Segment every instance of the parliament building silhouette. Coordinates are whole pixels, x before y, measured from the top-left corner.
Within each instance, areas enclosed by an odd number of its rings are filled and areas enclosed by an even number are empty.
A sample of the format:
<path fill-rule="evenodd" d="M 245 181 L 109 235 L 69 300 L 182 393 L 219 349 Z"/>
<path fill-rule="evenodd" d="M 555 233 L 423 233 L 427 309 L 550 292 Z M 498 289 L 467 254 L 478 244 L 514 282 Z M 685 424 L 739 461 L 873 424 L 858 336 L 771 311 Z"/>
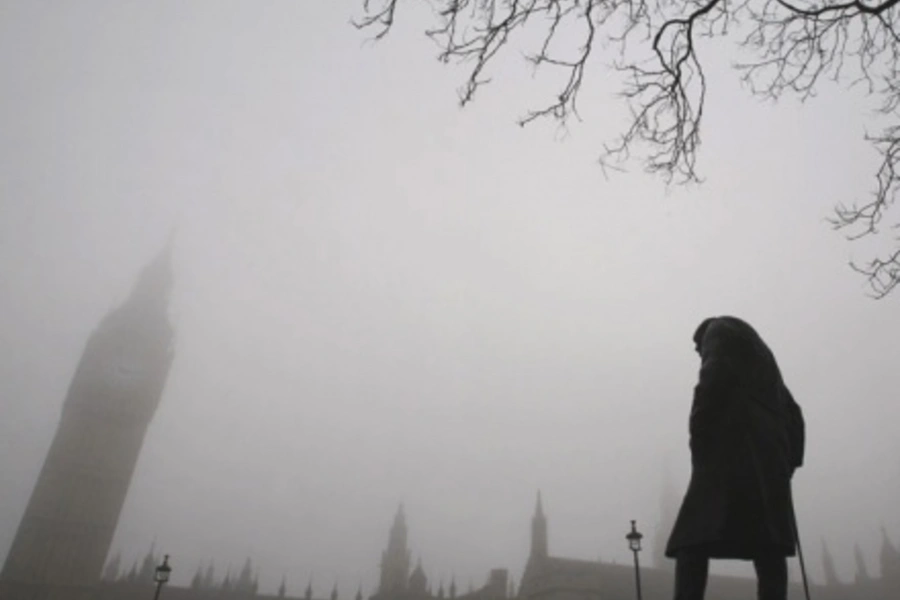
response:
<path fill-rule="evenodd" d="M 172 281 L 171 244 L 142 271 L 128 299 L 104 318 L 89 337 L 64 401 L 60 422 L 0 574 L 0 600 L 138 600 L 152 597 L 154 569 L 162 559 L 152 548 L 140 565 L 123 573 L 118 556 L 107 556 L 148 426 L 159 403 L 173 358 L 173 331 L 167 312 Z M 539 493 L 531 525 L 531 549 L 518 587 L 509 579 L 506 568 L 489 569 L 484 586 L 458 595 L 455 582 L 433 589 L 420 563 L 412 568 L 405 514 L 402 505 L 396 513 L 380 563 L 380 583 L 368 600 L 626 600 L 635 598 L 634 566 L 551 556 L 549 551 L 548 522 Z M 823 553 L 826 581 L 811 585 L 815 600 L 896 600 L 900 595 L 900 551 L 883 530 L 879 577 L 870 577 L 857 550 L 857 576 L 853 582 L 839 582 L 827 549 Z M 301 596 L 288 596 L 284 580 L 275 596 L 260 594 L 257 574 L 249 558 L 240 572 L 218 580 L 211 566 L 197 571 L 189 587 L 167 586 L 163 593 L 165 600 L 199 600 L 289 597 L 316 600 L 309 584 Z M 662 600 L 672 596 L 673 578 L 670 564 L 656 556 L 652 567 L 641 568 L 643 599 Z M 750 600 L 756 597 L 755 579 L 711 575 L 707 593 L 708 600 Z M 789 598 L 801 598 L 803 593 L 799 582 L 792 582 Z M 335 587 L 326 600 L 341 600 Z M 361 589 L 354 600 L 364 600 Z"/>

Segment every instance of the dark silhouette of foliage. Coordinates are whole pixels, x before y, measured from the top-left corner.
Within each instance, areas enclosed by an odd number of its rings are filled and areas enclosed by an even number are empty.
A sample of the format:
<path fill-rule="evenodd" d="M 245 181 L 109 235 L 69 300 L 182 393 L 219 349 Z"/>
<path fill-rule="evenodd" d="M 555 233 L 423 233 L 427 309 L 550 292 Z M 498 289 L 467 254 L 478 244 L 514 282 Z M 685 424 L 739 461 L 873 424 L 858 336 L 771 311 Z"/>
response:
<path fill-rule="evenodd" d="M 521 126 L 545 117 L 565 125 L 572 116 L 578 118 L 578 100 L 590 55 L 601 47 L 615 57 L 613 67 L 626 75 L 622 95 L 630 110 L 631 122 L 603 148 L 603 164 L 614 165 L 638 157 L 646 169 L 676 183 L 699 181 L 696 163 L 706 96 L 706 76 L 698 48 L 700 40 L 729 37 L 749 60 L 735 66 L 752 94 L 774 100 L 790 94 L 804 100 L 815 95 L 825 81 L 862 86 L 879 101 L 878 111 L 889 120 L 897 117 L 900 98 L 900 38 L 895 28 L 900 0 L 867 1 L 798 0 L 430 0 L 434 16 L 425 33 L 438 44 L 440 61 L 462 61 L 471 66 L 459 96 L 462 106 L 472 101 L 479 87 L 490 81 L 488 71 L 515 38 L 529 49 L 525 57 L 536 67 L 560 70 L 565 76 L 546 104 L 533 108 L 519 119 Z M 853 240 L 900 229 L 900 221 L 885 225 L 885 218 L 900 190 L 900 125 L 891 125 L 867 137 L 880 156 L 869 199 L 836 206 L 829 222 Z M 893 239 L 893 252 L 852 267 L 866 277 L 874 297 L 883 298 L 900 283 L 900 238 Z M 399 6 L 397 0 L 362 0 L 363 14 L 354 24 L 382 39 L 392 29 Z"/>

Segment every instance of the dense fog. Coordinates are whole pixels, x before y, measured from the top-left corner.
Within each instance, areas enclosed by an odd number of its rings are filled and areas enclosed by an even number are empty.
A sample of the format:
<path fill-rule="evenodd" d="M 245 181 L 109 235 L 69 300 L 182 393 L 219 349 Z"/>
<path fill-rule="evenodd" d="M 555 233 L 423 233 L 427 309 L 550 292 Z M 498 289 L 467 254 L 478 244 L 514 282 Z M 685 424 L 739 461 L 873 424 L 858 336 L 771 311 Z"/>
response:
<path fill-rule="evenodd" d="M 853 544 L 859 544 L 871 573 L 877 574 L 882 527 L 900 542 L 900 441 L 898 437 L 897 296 L 875 302 L 847 261 L 871 256 L 870 242 L 849 243 L 824 222 L 833 205 L 866 195 L 872 185 L 873 155 L 862 134 L 873 123 L 860 92 L 835 90 L 807 103 L 763 104 L 748 98 L 726 60 L 713 59 L 700 167 L 704 184 L 673 188 L 635 168 L 605 177 L 595 158 L 627 116 L 599 59 L 581 99 L 582 121 L 561 132 L 551 122 L 520 129 L 514 123 L 553 81 L 512 60 L 464 111 L 456 102 L 465 71 L 438 63 L 411 4 L 389 37 L 376 43 L 350 25 L 360 1 L 209 2 L 6 2 L 0 12 L 0 129 L 0 561 L 8 550 L 57 426 L 63 401 L 88 337 L 105 315 L 126 300 L 145 266 L 171 242 L 174 361 L 143 447 L 112 547 L 127 568 L 154 547 L 171 555 L 174 584 L 186 585 L 199 567 L 237 571 L 249 556 L 260 571 L 260 589 L 271 593 L 285 576 L 289 593 L 299 594 L 309 581 L 320 598 L 336 584 L 342 599 L 376 590 L 380 556 L 399 503 L 405 506 L 411 549 L 434 585 L 481 586 L 491 568 L 508 568 L 514 581 L 522 575 L 537 491 L 541 490 L 553 554 L 623 563 L 632 560 L 623 536 L 636 518 L 651 556 L 663 505 L 679 502 L 688 478 L 687 417 L 699 362 L 690 336 L 704 317 L 730 313 L 747 319 L 770 345 L 807 421 L 807 460 L 793 484 L 810 575 L 820 579 L 823 540 L 848 581 L 854 574 Z"/>

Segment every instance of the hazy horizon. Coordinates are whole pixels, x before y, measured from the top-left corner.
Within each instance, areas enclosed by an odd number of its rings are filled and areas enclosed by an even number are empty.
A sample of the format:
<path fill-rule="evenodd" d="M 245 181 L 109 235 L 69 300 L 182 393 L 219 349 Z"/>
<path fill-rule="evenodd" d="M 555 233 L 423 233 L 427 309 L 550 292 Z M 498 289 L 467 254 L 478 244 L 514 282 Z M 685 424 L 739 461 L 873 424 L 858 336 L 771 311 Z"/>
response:
<path fill-rule="evenodd" d="M 481 586 L 491 568 L 507 568 L 518 583 L 525 563 L 536 491 L 541 490 L 549 522 L 551 555 L 630 562 L 624 534 L 636 518 L 650 551 L 667 477 L 681 497 L 689 472 L 687 416 L 698 365 L 690 335 L 705 316 L 734 313 L 754 325 L 773 350 L 808 423 L 807 460 L 793 484 L 808 569 L 820 581 L 823 538 L 847 581 L 854 573 L 853 545 L 859 542 L 871 573 L 877 574 L 882 527 L 900 544 L 900 441 L 898 437 L 897 294 L 875 302 L 846 262 L 869 256 L 867 242 L 850 244 L 823 222 L 834 204 L 865 197 L 876 165 L 862 135 L 875 121 L 860 95 L 834 88 L 807 103 L 762 104 L 748 97 L 726 60 L 710 55 L 709 97 L 699 162 L 704 184 L 670 188 L 636 168 L 605 177 L 596 160 L 603 143 L 621 129 L 625 112 L 598 56 L 583 90 L 580 121 L 563 133 L 548 123 L 519 129 L 514 120 L 548 90 L 547 77 L 511 61 L 464 111 L 456 103 L 464 71 L 439 64 L 411 4 L 389 37 L 375 44 L 348 23 L 361 10 L 359 0 L 314 4 L 288 0 L 259 3 L 197 1 L 192 3 L 8 2 L 0 20 L 0 72 L 8 90 L 0 99 L 4 139 L 0 146 L 0 331 L 4 331 L 0 371 L 0 561 L 5 557 L 58 422 L 62 402 L 87 338 L 106 313 L 125 300 L 141 270 L 174 233 L 172 315 L 176 355 L 158 411 L 151 423 L 112 546 L 127 568 L 154 546 L 172 557 L 174 584 L 188 585 L 198 566 L 214 559 L 219 575 L 251 558 L 261 569 L 261 591 L 273 591 L 286 575 L 289 594 L 300 594 L 311 577 L 320 598 L 337 582 L 342 600 L 378 587 L 378 563 L 398 504 L 405 504 L 411 549 L 433 583 Z"/>

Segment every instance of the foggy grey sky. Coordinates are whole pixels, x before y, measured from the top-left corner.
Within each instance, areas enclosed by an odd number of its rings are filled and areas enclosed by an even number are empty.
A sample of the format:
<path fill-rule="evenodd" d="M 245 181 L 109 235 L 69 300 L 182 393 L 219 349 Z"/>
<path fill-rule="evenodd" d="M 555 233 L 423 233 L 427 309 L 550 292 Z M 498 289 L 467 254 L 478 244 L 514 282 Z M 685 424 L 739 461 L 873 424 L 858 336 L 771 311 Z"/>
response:
<path fill-rule="evenodd" d="M 551 554 L 628 562 L 624 535 L 630 518 L 652 539 L 666 472 L 681 493 L 688 477 L 687 416 L 698 365 L 690 336 L 701 319 L 714 314 L 742 315 L 767 339 L 808 421 L 807 465 L 794 478 L 800 525 L 813 577 L 821 573 L 819 550 L 825 537 L 845 578 L 852 577 L 852 544 L 858 541 L 876 574 L 881 524 L 900 541 L 900 443 L 898 439 L 897 298 L 872 302 L 846 261 L 867 256 L 867 244 L 849 245 L 822 221 L 832 205 L 867 193 L 875 163 L 863 137 L 871 107 L 858 94 L 830 92 L 804 106 L 788 101 L 774 107 L 750 99 L 714 51 L 700 165 L 705 185 L 671 189 L 637 169 L 605 179 L 594 159 L 626 115 L 598 56 L 581 100 L 582 121 L 563 135 L 550 123 L 522 129 L 513 123 L 553 82 L 510 60 L 469 109 L 458 110 L 455 91 L 465 73 L 438 64 L 411 3 L 388 38 L 374 46 L 348 24 L 360 1 L 6 2 L 0 8 L 0 333 L 0 557 L 5 556 L 59 419 L 61 404 L 86 339 L 103 315 L 125 299 L 140 269 L 175 231 L 172 319 L 177 332 L 175 359 L 159 410 L 150 427 L 113 546 L 129 565 L 151 545 L 172 555 L 175 583 L 186 584 L 200 563 L 214 558 L 219 574 L 250 556 L 261 566 L 261 589 L 273 590 L 285 573 L 290 593 L 299 593 L 311 575 L 318 596 L 338 582 L 341 598 L 376 588 L 378 560 L 399 501 L 405 504 L 414 559 L 420 557 L 431 582 L 482 583 L 491 567 L 507 567 L 517 581 L 524 565 L 535 490 L 542 489 L 549 518 Z"/>

